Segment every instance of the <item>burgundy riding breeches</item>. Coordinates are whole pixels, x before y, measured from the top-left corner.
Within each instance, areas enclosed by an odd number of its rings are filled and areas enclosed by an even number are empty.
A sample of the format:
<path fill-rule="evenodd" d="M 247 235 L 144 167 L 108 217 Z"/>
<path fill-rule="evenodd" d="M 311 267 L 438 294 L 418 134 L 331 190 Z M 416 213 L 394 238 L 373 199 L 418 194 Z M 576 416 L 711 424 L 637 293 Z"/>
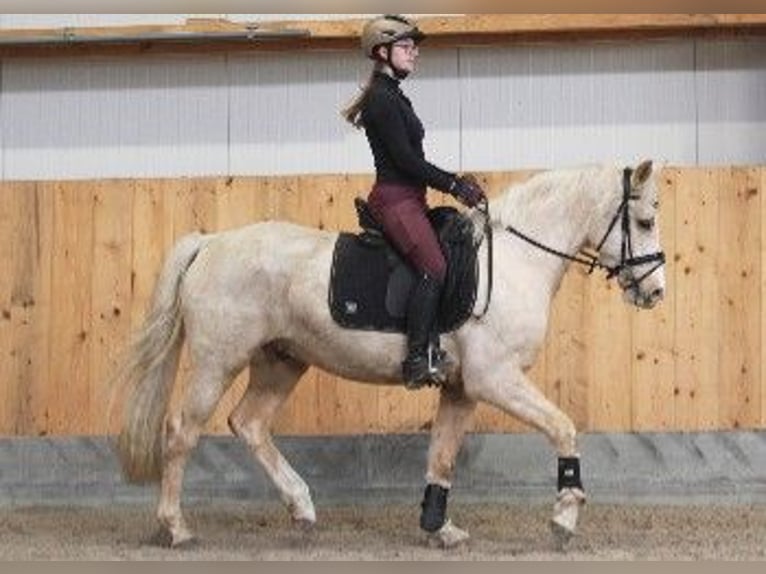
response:
<path fill-rule="evenodd" d="M 428 206 L 424 189 L 385 183 L 377 183 L 373 188 L 367 200 L 371 213 L 383 228 L 388 239 L 405 259 L 419 272 L 428 274 L 432 278 L 442 281 L 446 273 L 446 261 L 434 230 L 427 217 Z"/>

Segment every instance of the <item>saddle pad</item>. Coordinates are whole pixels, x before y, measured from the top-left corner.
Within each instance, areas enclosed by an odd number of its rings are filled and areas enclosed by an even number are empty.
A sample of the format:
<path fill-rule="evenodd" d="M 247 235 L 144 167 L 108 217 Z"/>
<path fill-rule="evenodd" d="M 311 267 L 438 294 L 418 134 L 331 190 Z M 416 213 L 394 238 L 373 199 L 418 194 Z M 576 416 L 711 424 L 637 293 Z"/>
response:
<path fill-rule="evenodd" d="M 351 329 L 406 333 L 406 311 L 410 293 L 416 282 L 415 273 L 396 253 L 388 244 L 381 240 L 371 240 L 349 233 L 341 233 L 335 245 L 329 291 L 329 304 L 332 317 L 342 327 Z M 469 318 L 476 298 L 477 270 L 476 251 L 464 239 L 440 237 L 448 262 L 447 277 L 437 320 L 438 330 L 443 333 L 455 330 Z"/>
<path fill-rule="evenodd" d="M 405 333 L 406 319 L 400 301 L 406 301 L 411 287 L 406 280 L 399 279 L 389 295 L 389 278 L 394 270 L 401 265 L 401 260 L 387 247 L 360 240 L 357 236 L 349 233 L 341 233 L 336 243 L 334 252 L 329 295 L 329 303 L 332 316 L 337 323 L 346 328 Z M 393 309 L 396 316 L 390 312 L 386 303 L 387 297 L 391 299 L 390 305 Z"/>

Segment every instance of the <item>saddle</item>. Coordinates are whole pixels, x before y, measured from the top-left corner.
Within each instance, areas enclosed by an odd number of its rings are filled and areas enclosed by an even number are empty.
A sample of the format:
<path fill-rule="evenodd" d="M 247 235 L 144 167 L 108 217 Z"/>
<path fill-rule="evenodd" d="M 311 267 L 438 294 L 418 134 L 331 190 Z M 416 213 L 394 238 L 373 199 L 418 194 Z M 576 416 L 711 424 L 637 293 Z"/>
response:
<path fill-rule="evenodd" d="M 350 329 L 402 333 L 406 333 L 406 314 L 410 293 L 417 281 L 416 272 L 388 242 L 381 227 L 372 215 L 366 202 L 356 197 L 355 203 L 361 234 L 341 233 L 335 244 L 329 289 L 329 304 L 332 317 L 341 327 Z M 469 318 L 475 303 L 478 278 L 478 261 L 472 221 L 453 207 L 438 207 L 429 210 L 428 217 L 437 234 L 447 262 L 447 274 L 440 304 L 437 324 L 440 334 L 456 330 Z"/>

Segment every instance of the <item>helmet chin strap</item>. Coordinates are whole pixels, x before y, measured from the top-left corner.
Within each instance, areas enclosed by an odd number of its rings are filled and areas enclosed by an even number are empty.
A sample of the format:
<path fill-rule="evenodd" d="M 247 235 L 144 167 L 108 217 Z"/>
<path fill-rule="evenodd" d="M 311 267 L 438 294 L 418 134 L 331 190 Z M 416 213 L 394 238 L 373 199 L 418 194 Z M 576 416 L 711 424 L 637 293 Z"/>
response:
<path fill-rule="evenodd" d="M 377 61 L 381 68 L 381 71 L 399 80 L 404 80 L 410 75 L 409 71 L 398 69 L 395 67 L 392 61 L 392 51 L 389 45 L 387 49 L 387 57 L 384 59 L 378 56 Z"/>
<path fill-rule="evenodd" d="M 392 58 L 392 49 L 388 49 L 388 55 L 387 64 L 392 71 L 395 77 L 399 80 L 404 80 L 409 76 L 409 72 L 405 70 L 398 69 L 393 65 Z"/>

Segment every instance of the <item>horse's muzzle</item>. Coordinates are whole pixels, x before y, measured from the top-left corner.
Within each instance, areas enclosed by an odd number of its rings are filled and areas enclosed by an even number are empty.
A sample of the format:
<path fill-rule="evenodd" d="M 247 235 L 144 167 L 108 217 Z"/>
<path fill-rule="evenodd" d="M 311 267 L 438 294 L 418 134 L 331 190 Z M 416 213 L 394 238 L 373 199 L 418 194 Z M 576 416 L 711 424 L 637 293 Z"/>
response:
<path fill-rule="evenodd" d="M 656 306 L 664 298 L 665 290 L 660 287 L 645 291 L 635 284 L 628 284 L 627 288 L 623 287 L 624 297 L 626 302 L 643 309 L 650 309 Z"/>

